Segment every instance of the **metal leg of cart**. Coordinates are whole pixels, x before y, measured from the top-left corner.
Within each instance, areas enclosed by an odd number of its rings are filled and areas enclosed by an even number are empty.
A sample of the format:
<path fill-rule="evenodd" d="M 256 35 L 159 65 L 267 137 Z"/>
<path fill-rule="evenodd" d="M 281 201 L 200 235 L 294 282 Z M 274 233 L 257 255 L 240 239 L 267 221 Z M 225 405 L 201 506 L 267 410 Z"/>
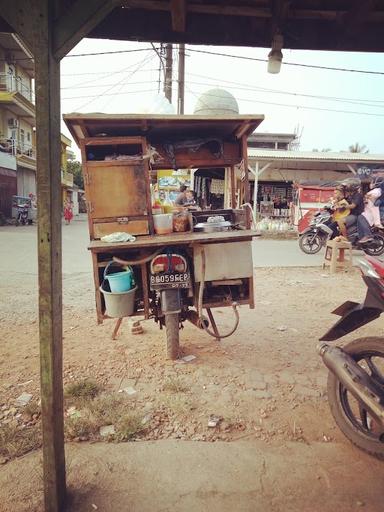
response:
<path fill-rule="evenodd" d="M 206 309 L 209 319 L 210 323 L 213 329 L 213 331 L 216 336 L 216 340 L 219 341 L 221 339 L 218 331 L 217 326 L 210 308 L 208 308 Z"/>
<path fill-rule="evenodd" d="M 115 325 L 112 335 L 112 340 L 116 340 L 118 332 L 119 329 L 123 320 L 123 318 L 118 318 Z"/>

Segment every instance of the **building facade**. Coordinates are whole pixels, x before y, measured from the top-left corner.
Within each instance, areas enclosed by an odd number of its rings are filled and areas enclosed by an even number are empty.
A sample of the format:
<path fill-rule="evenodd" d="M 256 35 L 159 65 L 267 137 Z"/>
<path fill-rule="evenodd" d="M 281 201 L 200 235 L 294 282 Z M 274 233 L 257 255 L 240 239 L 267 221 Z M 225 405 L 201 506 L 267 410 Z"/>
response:
<path fill-rule="evenodd" d="M 27 197 L 36 194 L 36 147 L 34 81 L 34 63 L 32 54 L 22 40 L 16 34 L 0 33 L 0 213 L 6 217 L 11 217 L 12 205 L 12 196 L 18 196 Z M 67 152 L 72 140 L 61 134 L 61 155 L 62 163 L 61 176 L 63 199 L 63 204 L 67 198 L 74 202 L 74 210 L 78 211 L 77 191 L 73 183 L 73 176 L 67 170 Z"/>
<path fill-rule="evenodd" d="M 0 33 L 0 210 L 6 217 L 11 215 L 12 195 L 27 196 L 36 193 L 36 157 L 34 124 L 35 126 L 35 112 L 33 86 L 34 68 L 32 54 L 17 35 Z"/>

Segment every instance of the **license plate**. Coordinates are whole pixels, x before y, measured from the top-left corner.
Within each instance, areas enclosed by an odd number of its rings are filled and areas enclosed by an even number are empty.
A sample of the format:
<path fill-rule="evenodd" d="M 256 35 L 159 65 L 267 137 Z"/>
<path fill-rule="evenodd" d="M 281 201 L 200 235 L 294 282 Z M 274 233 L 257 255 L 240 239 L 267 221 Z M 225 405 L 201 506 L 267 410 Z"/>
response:
<path fill-rule="evenodd" d="M 190 288 L 190 274 L 187 272 L 183 273 L 163 273 L 150 276 L 150 288 L 153 290 L 179 288 Z"/>

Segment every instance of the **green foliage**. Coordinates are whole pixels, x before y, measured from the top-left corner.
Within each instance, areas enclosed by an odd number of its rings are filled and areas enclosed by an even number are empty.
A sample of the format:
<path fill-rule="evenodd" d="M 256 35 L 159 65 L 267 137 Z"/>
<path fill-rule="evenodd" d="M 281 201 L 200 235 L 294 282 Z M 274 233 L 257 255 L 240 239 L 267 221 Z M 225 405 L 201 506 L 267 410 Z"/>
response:
<path fill-rule="evenodd" d="M 73 174 L 74 178 L 74 184 L 78 186 L 80 189 L 84 189 L 84 182 L 81 163 L 75 160 L 71 161 L 72 160 L 68 160 L 67 163 L 67 171 L 72 174 Z"/>
<path fill-rule="evenodd" d="M 100 393 L 101 389 L 99 385 L 95 382 L 91 380 L 83 380 L 71 384 L 66 388 L 65 393 L 66 397 L 71 398 L 83 398 L 92 399 L 96 397 Z"/>
<path fill-rule="evenodd" d="M 368 148 L 364 145 L 361 145 L 357 142 L 348 147 L 348 151 L 352 153 L 367 153 L 369 152 Z"/>

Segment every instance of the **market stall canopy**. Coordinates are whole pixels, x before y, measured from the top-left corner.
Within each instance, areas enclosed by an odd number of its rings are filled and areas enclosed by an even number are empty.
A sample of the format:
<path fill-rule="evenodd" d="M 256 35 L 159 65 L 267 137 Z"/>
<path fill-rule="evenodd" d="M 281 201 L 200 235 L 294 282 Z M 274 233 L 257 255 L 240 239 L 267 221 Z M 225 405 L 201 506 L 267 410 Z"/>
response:
<path fill-rule="evenodd" d="M 73 113 L 62 116 L 77 144 L 84 138 L 99 136 L 109 137 L 124 136 L 145 136 L 152 140 L 165 140 L 174 138 L 180 140 L 196 137 L 219 137 L 226 140 L 239 139 L 243 136 L 251 134 L 264 119 L 264 115 L 249 115 L 215 116 L 211 117 L 191 115 L 175 116 L 177 115 L 135 114 L 90 114 Z"/>
<path fill-rule="evenodd" d="M 277 168 L 281 170 L 321 170 L 351 172 L 359 174 L 360 169 L 384 167 L 384 154 L 357 153 L 345 152 L 296 151 L 286 150 L 270 150 L 255 148 L 248 148 L 248 157 L 250 166 L 252 169 L 257 161 L 262 166 L 268 163 L 270 169 Z"/>
<path fill-rule="evenodd" d="M 284 48 L 297 49 L 384 52 L 384 39 L 382 35 L 382 26 L 384 19 L 384 0 L 371 1 L 331 0 L 326 1 L 320 0 L 231 0 L 140 0 L 110 1 L 94 0 L 90 2 L 81 2 L 77 0 L 58 0 L 55 2 L 57 25 L 55 29 L 55 45 L 58 50 L 68 43 L 68 28 L 70 18 L 87 21 L 90 8 L 97 13 L 97 23 L 91 25 L 87 37 L 139 41 L 180 42 L 191 44 L 209 44 L 231 46 L 271 47 L 271 40 L 276 33 L 281 33 L 284 38 Z M 0 15 L 0 31 L 13 31 L 5 18 Z"/>

